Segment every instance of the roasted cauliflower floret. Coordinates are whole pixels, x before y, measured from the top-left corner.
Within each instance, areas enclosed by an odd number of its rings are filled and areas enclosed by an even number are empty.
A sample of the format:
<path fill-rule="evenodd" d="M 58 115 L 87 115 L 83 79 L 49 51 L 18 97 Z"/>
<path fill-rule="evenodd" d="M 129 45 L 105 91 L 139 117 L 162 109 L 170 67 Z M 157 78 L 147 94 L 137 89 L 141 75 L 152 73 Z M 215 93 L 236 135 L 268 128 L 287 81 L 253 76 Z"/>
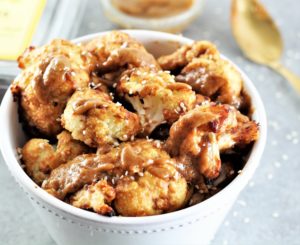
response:
<path fill-rule="evenodd" d="M 176 76 L 176 81 L 186 83 L 192 86 L 193 90 L 205 96 L 209 96 L 213 100 L 215 100 L 227 104 L 233 105 L 238 108 L 240 105 L 240 99 L 242 88 L 242 78 L 240 74 L 229 62 L 218 57 L 204 55 L 199 58 L 192 60 L 188 65 L 184 67 L 180 74 Z"/>
<path fill-rule="evenodd" d="M 148 169 L 143 176 L 135 180 L 128 177 L 121 179 L 116 186 L 116 198 L 114 203 L 117 211 L 124 216 L 144 216 L 155 215 L 180 209 L 185 205 L 188 193 L 188 187 L 186 181 L 177 171 L 174 167 L 168 164 L 162 163 L 159 165 L 152 165 L 148 167 Z"/>
<path fill-rule="evenodd" d="M 46 63 L 56 57 L 62 57 L 68 62 L 68 66 L 64 67 L 65 72 L 74 77 L 76 77 L 76 82 L 75 84 L 77 88 L 83 88 L 87 86 L 89 81 L 89 77 L 88 73 L 89 71 L 88 66 L 89 60 L 89 56 L 84 55 L 84 51 L 82 47 L 67 40 L 56 39 L 47 44 L 38 48 L 32 47 L 28 48 L 18 59 L 19 66 L 21 69 L 25 69 L 42 61 L 42 62 Z"/>
<path fill-rule="evenodd" d="M 62 116 L 62 121 L 63 127 L 71 132 L 73 138 L 79 140 L 92 147 L 104 147 L 108 145 L 118 144 L 118 140 L 122 141 L 126 141 L 137 134 L 140 130 L 140 126 L 139 119 L 137 115 L 128 111 L 119 103 L 114 103 L 106 93 L 91 89 L 84 90 L 75 92 L 69 100 Z"/>
<path fill-rule="evenodd" d="M 118 95 L 125 98 L 133 107 L 139 116 L 143 127 L 144 134 L 149 134 L 159 125 L 166 122 L 170 124 L 177 120 L 180 116 L 194 107 L 196 100 L 196 94 L 191 90 L 190 86 L 183 83 L 176 83 L 173 78 L 168 72 L 160 71 L 154 71 L 148 68 L 135 68 L 135 69 L 125 72 L 117 86 L 117 91 Z"/>
<path fill-rule="evenodd" d="M 11 88 L 14 97 L 18 99 L 25 122 L 33 129 L 37 129 L 39 133 L 41 133 L 48 137 L 52 137 L 59 133 L 62 129 L 59 120 L 68 99 L 76 89 L 88 87 L 89 81 L 89 75 L 84 66 L 85 62 L 81 55 L 81 51 L 80 47 L 64 40 L 56 40 L 48 44 L 39 48 L 27 50 L 19 59 L 19 66 L 24 69 L 18 77 L 14 81 Z"/>
<path fill-rule="evenodd" d="M 162 56 L 157 60 L 159 64 L 163 70 L 176 71 L 183 68 L 195 58 L 201 57 L 203 55 L 215 56 L 219 56 L 219 53 L 215 45 L 210 42 L 206 41 L 198 41 L 191 44 L 189 44 L 185 45 L 178 49 L 170 55 Z"/>
<path fill-rule="evenodd" d="M 221 167 L 220 152 L 230 149 L 235 145 L 245 145 L 257 140 L 259 135 L 258 126 L 254 121 L 250 121 L 248 117 L 241 115 L 234 107 L 227 105 L 220 105 L 212 103 L 207 105 L 199 106 L 189 112 L 172 125 L 170 132 L 170 136 L 166 143 L 166 148 L 172 157 L 179 157 L 186 156 L 191 157 L 193 161 L 198 165 L 198 171 L 207 178 L 212 179 L 218 177 Z"/>
<path fill-rule="evenodd" d="M 115 166 L 112 164 L 103 162 L 101 156 L 94 154 L 84 154 L 78 156 L 65 164 L 63 164 L 53 170 L 48 178 L 42 183 L 42 188 L 52 195 L 62 200 L 68 194 L 74 193 L 81 189 L 83 186 L 91 184 L 99 180 L 105 176 L 105 172 L 112 170 Z"/>
<path fill-rule="evenodd" d="M 26 167 L 26 171 L 30 177 L 32 177 L 35 182 L 40 185 L 43 180 L 47 178 L 51 171 L 60 165 L 70 160 L 83 153 L 88 152 L 88 148 L 80 142 L 72 139 L 70 133 L 64 131 L 57 136 L 58 140 L 57 147 L 50 145 L 48 140 L 42 139 L 32 139 L 27 142 L 24 146 L 22 150 L 22 159 Z"/>
<path fill-rule="evenodd" d="M 84 209 L 92 210 L 99 214 L 111 216 L 114 215 L 114 211 L 111 206 L 111 202 L 115 199 L 115 191 L 112 186 L 108 184 L 106 180 L 101 180 L 97 182 L 90 185 L 87 185 L 70 197 L 70 204 L 76 207 Z"/>
<path fill-rule="evenodd" d="M 127 68 L 146 66 L 150 66 L 154 69 L 160 69 L 159 65 L 155 59 L 151 54 L 147 52 L 143 45 L 133 38 L 127 34 L 123 32 L 118 31 L 114 31 L 107 34 L 102 37 L 95 39 L 87 43 L 85 47 L 88 53 L 92 56 L 94 63 L 94 69 L 101 74 L 111 72 L 121 68 L 125 66 Z"/>

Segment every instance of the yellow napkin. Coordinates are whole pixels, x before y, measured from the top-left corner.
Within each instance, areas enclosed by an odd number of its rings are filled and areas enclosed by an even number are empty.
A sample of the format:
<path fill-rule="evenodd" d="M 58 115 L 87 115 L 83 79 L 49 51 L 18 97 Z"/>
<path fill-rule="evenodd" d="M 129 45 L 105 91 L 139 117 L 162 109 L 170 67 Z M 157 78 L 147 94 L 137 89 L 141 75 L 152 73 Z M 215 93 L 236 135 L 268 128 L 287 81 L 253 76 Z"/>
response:
<path fill-rule="evenodd" d="M 29 45 L 32 39 L 35 30 L 38 24 L 47 0 L 0 0 L 0 60 L 16 60 L 17 58 Z"/>

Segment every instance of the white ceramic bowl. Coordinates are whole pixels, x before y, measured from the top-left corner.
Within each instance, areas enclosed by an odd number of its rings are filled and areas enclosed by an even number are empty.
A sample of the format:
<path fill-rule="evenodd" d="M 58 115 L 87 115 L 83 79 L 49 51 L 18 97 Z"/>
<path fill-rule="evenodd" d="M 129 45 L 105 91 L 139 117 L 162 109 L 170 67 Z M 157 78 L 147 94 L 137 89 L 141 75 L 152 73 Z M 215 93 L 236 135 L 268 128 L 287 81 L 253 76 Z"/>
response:
<path fill-rule="evenodd" d="M 243 76 L 245 89 L 252 99 L 254 110 L 253 117 L 260 125 L 260 138 L 255 144 L 243 170 L 230 184 L 217 194 L 197 205 L 171 213 L 148 217 L 106 217 L 71 206 L 50 195 L 35 184 L 21 168 L 16 149 L 24 144 L 25 137 L 18 119 L 17 106 L 14 102 L 10 91 L 8 90 L 2 102 L 0 114 L 1 119 L 0 126 L 2 131 L 1 140 L 1 150 L 9 170 L 31 201 L 53 239 L 60 245 L 81 245 L 86 244 L 121 245 L 130 245 L 134 244 L 145 245 L 157 245 L 208 244 L 212 238 L 240 192 L 246 185 L 259 163 L 264 147 L 266 139 L 266 119 L 264 107 L 257 91 L 250 80 L 241 70 L 237 68 Z M 125 31 L 144 44 L 147 49 L 156 56 L 172 52 L 180 45 L 192 42 L 192 40 L 179 36 L 158 32 L 129 30 Z M 100 33 L 86 36 L 73 41 L 77 42 L 85 42 L 106 33 Z"/>
<path fill-rule="evenodd" d="M 194 0 L 192 6 L 186 10 L 177 14 L 173 16 L 164 17 L 156 18 L 143 18 L 130 15 L 123 12 L 117 8 L 112 4 L 111 0 L 100 0 L 104 13 L 109 20 L 119 25 L 124 28 L 146 29 L 151 30 L 164 31 L 171 32 L 175 33 L 180 32 L 191 23 L 194 19 L 200 15 L 204 4 L 204 0 Z"/>

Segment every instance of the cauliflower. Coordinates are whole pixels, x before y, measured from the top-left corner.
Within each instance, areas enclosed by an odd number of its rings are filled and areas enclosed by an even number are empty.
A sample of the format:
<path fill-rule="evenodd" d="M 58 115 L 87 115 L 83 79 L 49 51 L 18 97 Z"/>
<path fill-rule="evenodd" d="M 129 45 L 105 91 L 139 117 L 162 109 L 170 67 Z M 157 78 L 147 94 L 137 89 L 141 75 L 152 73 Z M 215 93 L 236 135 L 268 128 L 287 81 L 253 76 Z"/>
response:
<path fill-rule="evenodd" d="M 170 124 L 177 120 L 181 115 L 193 108 L 196 102 L 196 94 L 191 90 L 190 86 L 183 83 L 176 83 L 173 77 L 168 72 L 160 71 L 154 71 L 149 68 L 143 67 L 145 68 L 135 68 L 124 73 L 120 81 L 117 86 L 117 94 L 120 96 L 125 98 L 133 107 L 139 116 L 143 127 L 144 134 L 150 134 L 157 126 L 166 122 Z"/>
<path fill-rule="evenodd" d="M 116 188 L 116 198 L 114 203 L 117 211 L 124 216 L 144 216 L 155 215 L 180 209 L 185 205 L 188 195 L 188 188 L 186 180 L 181 176 L 173 166 L 162 162 L 160 165 L 151 165 L 142 176 L 137 179 L 133 179 L 129 177 L 125 177 L 118 182 Z"/>
<path fill-rule="evenodd" d="M 13 82 L 11 89 L 14 96 L 19 102 L 21 115 L 25 122 L 33 131 L 37 131 L 49 138 L 58 134 L 62 129 L 60 122 L 60 118 L 68 99 L 76 89 L 88 87 L 89 81 L 89 73 L 83 68 L 84 61 L 81 55 L 81 49 L 77 46 L 67 41 L 61 40 L 55 40 L 49 44 L 37 49 L 31 49 L 25 52 L 19 59 L 19 66 L 24 69 L 21 73 Z"/>
<path fill-rule="evenodd" d="M 254 121 L 250 121 L 249 118 L 239 113 L 234 107 L 227 105 L 220 105 L 213 103 L 210 104 L 199 106 L 189 112 L 172 125 L 170 132 L 170 136 L 166 143 L 166 148 L 172 157 L 177 157 L 179 158 L 188 156 L 197 164 L 199 172 L 207 178 L 212 179 L 218 177 L 221 167 L 220 152 L 230 149 L 236 145 L 246 145 L 258 139 L 259 135 L 258 125 Z"/>
<path fill-rule="evenodd" d="M 203 95 L 208 96 L 212 99 L 224 103 L 228 104 L 233 105 L 238 108 L 240 105 L 241 99 L 240 99 L 242 88 L 242 79 L 240 73 L 227 61 L 222 59 L 218 56 L 212 56 L 204 55 L 199 58 L 193 59 L 188 65 L 184 67 L 180 74 L 176 76 L 176 81 L 186 83 L 192 86 L 193 90 Z"/>
<path fill-rule="evenodd" d="M 115 191 L 113 187 L 108 184 L 106 180 L 101 180 L 97 182 L 90 185 L 87 185 L 77 192 L 70 197 L 70 204 L 76 207 L 85 209 L 89 209 L 94 211 L 99 214 L 111 216 L 114 215 L 114 211 L 111 206 L 111 202 L 115 199 Z"/>
<path fill-rule="evenodd" d="M 140 123 L 137 115 L 128 111 L 119 103 L 114 103 L 106 93 L 91 89 L 86 89 L 84 90 L 75 92 L 69 100 L 62 116 L 62 124 L 64 128 L 71 132 L 73 138 L 79 140 L 92 147 L 104 147 L 110 145 L 118 145 L 118 140 L 122 141 L 126 141 L 135 136 L 140 130 Z"/>
<path fill-rule="evenodd" d="M 215 45 L 207 41 L 198 41 L 191 44 L 189 44 L 185 45 L 178 49 L 170 55 L 162 56 L 157 60 L 159 64 L 163 70 L 175 71 L 175 72 L 183 68 L 195 58 L 201 57 L 203 55 L 215 56 L 219 56 L 219 53 Z"/>
<path fill-rule="evenodd" d="M 80 142 L 73 140 L 71 136 L 67 131 L 64 131 L 57 136 L 58 142 L 56 147 L 51 146 L 48 140 L 42 139 L 32 139 L 27 142 L 24 146 L 22 150 L 22 160 L 25 165 L 27 174 L 32 177 L 35 182 L 40 185 L 44 179 L 46 179 L 51 171 L 60 165 L 67 162 L 72 159 L 81 154 L 88 152 L 88 148 Z"/>
<path fill-rule="evenodd" d="M 93 68 L 95 70 L 99 73 L 102 74 L 118 70 L 126 65 L 128 69 L 129 68 L 133 67 L 150 66 L 156 69 L 160 69 L 159 65 L 155 59 L 151 54 L 147 52 L 143 45 L 133 38 L 127 34 L 123 32 L 118 31 L 114 31 L 107 34 L 102 37 L 95 39 L 86 44 L 85 48 L 92 58 L 94 63 Z"/>

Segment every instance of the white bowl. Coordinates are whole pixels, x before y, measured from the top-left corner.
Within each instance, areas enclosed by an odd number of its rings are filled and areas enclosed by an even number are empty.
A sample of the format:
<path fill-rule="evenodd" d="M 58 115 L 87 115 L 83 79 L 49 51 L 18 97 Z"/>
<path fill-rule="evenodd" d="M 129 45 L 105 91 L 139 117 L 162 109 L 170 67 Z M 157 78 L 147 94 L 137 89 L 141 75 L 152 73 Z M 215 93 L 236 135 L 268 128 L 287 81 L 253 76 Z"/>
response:
<path fill-rule="evenodd" d="M 194 0 L 192 6 L 186 10 L 177 14 L 173 16 L 164 17 L 156 18 L 146 18 L 138 17 L 127 14 L 123 12 L 113 5 L 111 0 L 100 0 L 104 13 L 109 20 L 119 25 L 124 28 L 131 29 L 131 28 L 138 29 L 146 29 L 151 30 L 164 31 L 176 33 L 181 31 L 192 22 L 195 18 L 199 16 L 203 8 L 204 0 Z"/>
<path fill-rule="evenodd" d="M 0 126 L 2 132 L 0 145 L 3 156 L 11 173 L 32 202 L 53 239 L 60 245 L 74 245 L 93 244 L 114 245 L 118 244 L 127 245 L 137 244 L 142 245 L 157 245 L 208 244 L 212 238 L 240 192 L 244 188 L 258 166 L 265 145 L 267 128 L 265 111 L 260 96 L 250 80 L 240 69 L 236 67 L 242 74 L 245 89 L 252 99 L 252 103 L 254 110 L 253 117 L 260 125 L 260 137 L 254 146 L 247 162 L 241 173 L 227 186 L 221 191 L 210 198 L 197 205 L 167 214 L 147 217 L 106 217 L 71 206 L 50 195 L 34 183 L 27 175 L 21 167 L 16 148 L 22 146 L 25 140 L 21 125 L 18 121 L 17 104 L 13 102 L 13 98 L 9 89 L 6 93 L 1 105 L 0 114 L 1 119 Z M 147 49 L 156 56 L 172 52 L 180 45 L 189 43 L 193 41 L 183 37 L 165 33 L 149 31 L 129 30 L 125 31 L 144 44 Z M 74 42 L 85 42 L 106 33 L 98 33 L 74 40 Z"/>

